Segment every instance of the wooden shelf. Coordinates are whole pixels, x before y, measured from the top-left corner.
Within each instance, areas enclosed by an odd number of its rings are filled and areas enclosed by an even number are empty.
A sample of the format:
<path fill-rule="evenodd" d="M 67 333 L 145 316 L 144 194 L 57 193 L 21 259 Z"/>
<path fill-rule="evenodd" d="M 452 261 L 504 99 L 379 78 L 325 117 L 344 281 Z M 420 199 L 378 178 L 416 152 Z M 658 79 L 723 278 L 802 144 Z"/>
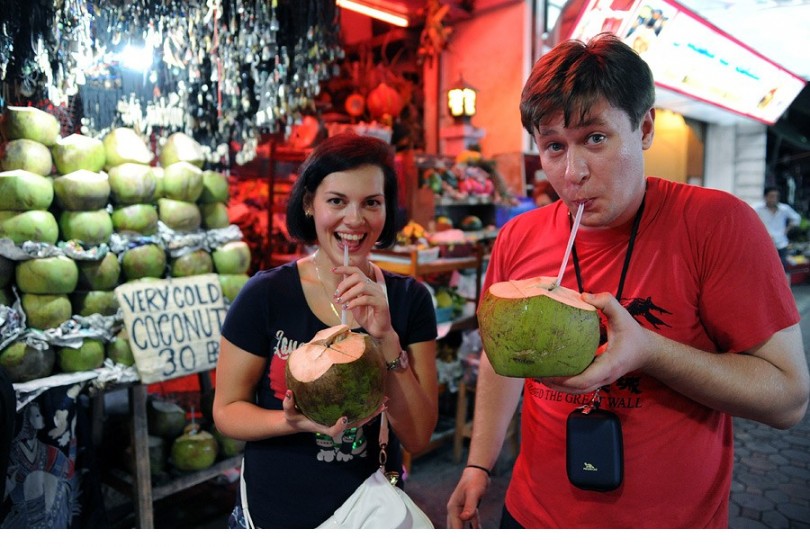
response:
<path fill-rule="evenodd" d="M 118 470 L 110 471 L 104 479 L 114 488 L 131 495 L 134 500 L 136 523 L 139 528 L 154 528 L 153 502 L 211 479 L 227 470 L 238 466 L 241 462 L 241 455 L 223 460 L 204 470 L 176 475 L 166 483 L 153 485 L 149 451 L 147 408 L 148 392 L 148 384 L 136 383 L 128 385 L 129 411 L 131 422 L 131 445 L 133 449 L 133 469 L 131 474 Z M 206 372 L 198 373 L 201 391 L 212 389 L 210 378 Z M 103 401 L 98 397 L 98 404 L 103 405 Z"/>
<path fill-rule="evenodd" d="M 435 273 L 441 273 L 456 270 L 479 268 L 481 259 L 477 256 L 453 258 L 440 258 L 426 262 L 418 262 L 418 251 L 414 250 L 408 255 L 384 251 L 375 251 L 371 256 L 372 261 L 381 268 L 390 272 L 418 277 Z"/>
<path fill-rule="evenodd" d="M 230 469 L 240 466 L 242 461 L 242 454 L 218 462 L 206 469 L 200 471 L 186 473 L 176 476 L 166 484 L 153 485 L 152 492 L 152 501 L 156 501 L 212 479 Z M 133 475 L 120 469 L 112 469 L 105 478 L 105 482 L 120 492 L 126 494 L 131 494 L 133 487 L 136 482 Z"/>

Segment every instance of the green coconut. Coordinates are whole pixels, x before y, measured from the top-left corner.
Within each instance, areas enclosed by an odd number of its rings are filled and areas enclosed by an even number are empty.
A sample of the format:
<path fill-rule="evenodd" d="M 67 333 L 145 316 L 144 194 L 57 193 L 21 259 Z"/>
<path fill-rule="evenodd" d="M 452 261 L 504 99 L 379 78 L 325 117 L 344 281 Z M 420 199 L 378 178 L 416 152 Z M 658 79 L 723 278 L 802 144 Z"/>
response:
<path fill-rule="evenodd" d="M 201 226 L 209 230 L 225 228 L 230 225 L 229 213 L 227 206 L 223 203 L 203 203 L 198 206 L 201 213 Z"/>
<path fill-rule="evenodd" d="M 77 288 L 85 290 L 98 290 L 105 291 L 114 289 L 119 283 L 121 267 L 117 257 L 114 253 L 108 252 L 100 260 L 80 260 L 76 261 L 79 271 L 78 283 Z"/>
<path fill-rule="evenodd" d="M 38 294 L 68 294 L 74 291 L 78 283 L 78 267 L 73 259 L 65 256 L 53 256 L 55 257 L 34 258 L 17 263 L 15 270 L 15 275 L 17 286 L 23 293 Z"/>
<path fill-rule="evenodd" d="M 202 193 L 203 189 L 203 173 L 200 168 L 185 161 L 179 161 L 168 166 L 164 166 L 161 196 L 166 198 L 190 202 L 196 202 Z"/>
<path fill-rule="evenodd" d="M 26 315 L 26 327 L 44 330 L 58 327 L 71 318 L 73 313 L 70 298 L 64 294 L 35 294 L 23 293 L 20 297 L 22 308 Z"/>
<path fill-rule="evenodd" d="M 105 356 L 105 343 L 98 339 L 84 338 L 79 348 L 65 347 L 60 347 L 57 351 L 57 362 L 60 369 L 64 372 L 76 372 L 93 370 L 102 366 Z"/>
<path fill-rule="evenodd" d="M 383 355 L 374 340 L 367 334 L 354 332 L 345 324 L 318 331 L 311 341 L 298 346 L 289 356 L 285 370 L 287 386 L 293 392 L 298 409 L 311 420 L 323 425 L 332 426 L 343 416 L 351 423 L 367 418 L 375 413 L 383 402 L 386 367 Z"/>
<path fill-rule="evenodd" d="M 8 286 L 13 278 L 14 278 L 15 262 L 12 260 L 0 255 L 0 287 L 4 287 Z"/>
<path fill-rule="evenodd" d="M 228 180 L 225 175 L 219 172 L 206 169 L 203 173 L 203 190 L 198 201 L 201 203 L 227 203 L 229 199 L 229 185 Z"/>
<path fill-rule="evenodd" d="M 99 173 L 83 169 L 74 171 L 65 175 L 53 179 L 53 189 L 57 202 L 63 209 L 73 211 L 90 211 L 105 208 L 110 198 L 111 189 L 107 174 L 103 172 Z"/>
<path fill-rule="evenodd" d="M 157 181 L 153 170 L 150 166 L 136 163 L 124 163 L 111 168 L 108 172 L 111 195 L 111 200 L 118 205 L 126 205 L 140 203 L 148 203 L 154 200 Z"/>
<path fill-rule="evenodd" d="M 249 279 L 249 274 L 220 274 L 218 277 L 222 289 L 223 295 L 228 301 L 233 302 L 238 294 Z"/>
<path fill-rule="evenodd" d="M 143 138 L 132 129 L 123 127 L 113 129 L 102 140 L 105 149 L 106 169 L 109 170 L 117 166 L 127 163 L 132 163 L 146 165 L 152 162 L 152 154 L 149 150 Z"/>
<path fill-rule="evenodd" d="M 184 429 L 187 423 L 186 412 L 182 407 L 171 401 L 152 397 L 147 404 L 147 426 L 150 434 L 163 438 L 171 440 L 183 434 Z"/>
<path fill-rule="evenodd" d="M 110 215 L 106 209 L 100 209 L 95 211 L 63 211 L 59 218 L 59 225 L 63 240 L 68 241 L 74 240 L 79 241 L 89 246 L 95 246 L 109 241 L 113 231 L 113 225 Z"/>
<path fill-rule="evenodd" d="M 246 442 L 241 440 L 234 439 L 223 434 L 215 427 L 212 430 L 212 434 L 219 444 L 220 453 L 227 458 L 234 457 L 244 452 Z"/>
<path fill-rule="evenodd" d="M 600 323 L 596 308 L 582 301 L 578 292 L 556 285 L 556 279 L 551 277 L 539 277 L 531 279 L 501 282 L 491 285 L 482 298 L 477 315 L 483 347 L 496 373 L 511 377 L 525 377 L 573 376 L 581 373 L 593 361 L 600 339 Z"/>
<path fill-rule="evenodd" d="M 133 204 L 113 209 L 111 216 L 114 230 L 119 233 L 131 232 L 143 235 L 154 235 L 158 230 L 158 213 L 156 207 L 151 204 Z"/>
<path fill-rule="evenodd" d="M 247 272 L 250 266 L 251 258 L 251 253 L 250 248 L 246 242 L 242 241 L 232 241 L 214 249 L 211 254 L 213 260 L 215 271 L 220 274 L 243 274 Z"/>
<path fill-rule="evenodd" d="M 0 211 L 0 239 L 5 238 L 11 239 L 16 245 L 20 245 L 28 241 L 48 243 L 53 245 L 57 242 L 59 235 L 59 229 L 56 219 L 50 211 L 33 210 L 24 212 L 10 211 Z"/>
<path fill-rule="evenodd" d="M 162 148 L 159 155 L 160 164 L 166 168 L 178 162 L 187 162 L 200 168 L 204 165 L 204 154 L 201 146 L 197 141 L 185 134 L 177 132 L 167 138 L 166 142 Z"/>
<path fill-rule="evenodd" d="M 99 314 L 103 316 L 114 316 L 120 308 L 119 303 L 113 290 L 92 290 L 88 291 L 75 291 L 70 296 L 74 314 L 86 317 L 95 314 Z"/>
<path fill-rule="evenodd" d="M 43 176 L 18 169 L 0 173 L 0 206 L 3 210 L 14 211 L 46 210 L 51 206 L 54 196 L 54 186 L 50 179 Z"/>
<path fill-rule="evenodd" d="M 191 232 L 199 230 L 201 226 L 201 213 L 197 204 L 189 202 L 165 198 L 158 199 L 158 215 L 160 220 L 167 226 L 173 230 L 180 232 Z"/>
<path fill-rule="evenodd" d="M 23 106 L 8 106 L 3 117 L 3 127 L 6 139 L 10 140 L 21 139 L 29 139 L 49 147 L 53 146 L 60 136 L 61 128 L 59 121 L 55 116 L 47 112 L 33 107 Z"/>
<path fill-rule="evenodd" d="M 203 249 L 199 249 L 171 259 L 170 264 L 170 272 L 172 277 L 186 277 L 211 273 L 214 271 L 213 261 L 209 252 Z"/>
<path fill-rule="evenodd" d="M 145 278 L 162 278 L 165 274 L 167 263 L 166 253 L 162 248 L 155 244 L 145 244 L 124 251 L 121 264 L 123 274 L 127 281 Z"/>
<path fill-rule="evenodd" d="M 41 349 L 34 348 L 22 341 L 15 341 L 0 351 L 0 364 L 5 370 L 10 380 L 15 383 L 22 383 L 50 376 L 53 371 L 56 359 L 55 351 L 51 348 Z"/>
<path fill-rule="evenodd" d="M 0 169 L 4 171 L 11 171 L 19 169 L 43 176 L 51 175 L 53 167 L 53 162 L 51 153 L 48 147 L 38 142 L 27 139 L 16 139 L 6 143 L 2 160 L 0 160 Z"/>
<path fill-rule="evenodd" d="M 105 349 L 106 357 L 110 359 L 115 363 L 127 366 L 133 366 L 135 363 L 134 355 L 129 341 L 129 337 L 126 330 L 122 330 L 113 338 L 107 343 Z"/>
<path fill-rule="evenodd" d="M 58 173 L 65 174 L 80 170 L 85 170 L 97 173 L 105 167 L 106 157 L 105 147 L 101 140 L 81 134 L 75 133 L 60 139 L 51 149 L 54 164 Z"/>
<path fill-rule="evenodd" d="M 209 432 L 202 430 L 198 424 L 193 423 L 186 426 L 184 433 L 173 441 L 171 449 L 171 463 L 180 471 L 199 471 L 211 467 L 214 463 L 218 454 L 218 444 L 215 438 Z"/>
<path fill-rule="evenodd" d="M 164 180 L 164 169 L 159 166 L 153 166 L 152 169 L 156 182 L 156 187 L 154 197 L 155 201 L 156 200 L 162 197 L 165 197 L 163 188 Z"/>

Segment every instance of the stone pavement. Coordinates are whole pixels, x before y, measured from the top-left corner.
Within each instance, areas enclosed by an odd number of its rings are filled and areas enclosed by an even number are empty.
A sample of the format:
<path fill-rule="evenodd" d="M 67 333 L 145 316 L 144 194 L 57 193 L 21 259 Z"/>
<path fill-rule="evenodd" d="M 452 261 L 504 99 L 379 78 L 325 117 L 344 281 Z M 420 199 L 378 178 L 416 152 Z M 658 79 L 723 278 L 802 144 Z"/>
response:
<path fill-rule="evenodd" d="M 810 413 L 807 413 L 801 423 L 786 431 L 777 430 L 749 420 L 735 419 L 735 467 L 731 495 L 730 528 L 810 528 Z M 801 323 L 806 353 L 810 362 L 810 284 L 794 285 L 793 290 L 802 319 Z"/>

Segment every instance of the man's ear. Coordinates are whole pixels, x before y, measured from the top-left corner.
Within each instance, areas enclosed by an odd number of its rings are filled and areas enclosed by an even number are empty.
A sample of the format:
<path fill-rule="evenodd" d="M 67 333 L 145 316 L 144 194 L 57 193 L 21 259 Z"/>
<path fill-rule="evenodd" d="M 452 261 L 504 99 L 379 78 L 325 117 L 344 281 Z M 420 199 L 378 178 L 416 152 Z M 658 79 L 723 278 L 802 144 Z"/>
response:
<path fill-rule="evenodd" d="M 642 149 L 647 150 L 650 148 L 653 142 L 654 132 L 655 109 L 651 108 L 644 116 L 641 122 Z"/>

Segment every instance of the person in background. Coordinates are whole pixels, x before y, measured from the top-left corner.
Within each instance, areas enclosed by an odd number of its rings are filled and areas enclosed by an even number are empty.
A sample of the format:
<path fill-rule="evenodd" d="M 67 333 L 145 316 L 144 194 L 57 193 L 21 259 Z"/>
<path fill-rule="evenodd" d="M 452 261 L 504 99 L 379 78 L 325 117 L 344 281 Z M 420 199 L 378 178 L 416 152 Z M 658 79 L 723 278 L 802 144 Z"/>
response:
<path fill-rule="evenodd" d="M 788 231 L 790 227 L 798 226 L 801 221 L 801 215 L 788 204 L 780 203 L 780 191 L 775 186 L 768 186 L 763 190 L 764 201 L 754 208 L 768 231 L 784 268 L 786 272 L 788 268 Z"/>
<path fill-rule="evenodd" d="M 345 310 L 349 326 L 376 338 L 388 365 L 386 414 L 391 428 L 388 447 L 389 469 L 401 469 L 401 447 L 415 453 L 427 446 L 438 419 L 435 313 L 429 291 L 414 278 L 384 272 L 369 260 L 373 248 L 391 246 L 396 239 L 395 219 L 397 188 L 392 147 L 378 139 L 345 132 L 325 140 L 315 148 L 303 165 L 291 193 L 287 210 L 287 224 L 290 235 L 319 248 L 313 254 L 252 276 L 232 304 L 223 323 L 213 413 L 217 429 L 226 436 L 246 441 L 243 468 L 250 516 L 254 525 L 261 528 L 315 528 L 328 518 L 378 466 L 380 416 L 361 423 L 346 423 L 345 417 L 328 427 L 312 422 L 297 410 L 285 380 L 285 362 L 295 348 L 310 341 L 318 331 L 343 323 L 340 311 Z M 243 508 L 238 502 L 228 527 L 247 527 Z M 342 265 L 346 247 L 351 264 Z"/>
<path fill-rule="evenodd" d="M 631 48 L 611 34 L 601 34 L 588 43 L 566 40 L 537 61 L 522 92 L 520 110 L 523 125 L 536 141 L 544 171 L 561 200 L 522 214 L 503 226 L 494 245 L 483 290 L 498 282 L 542 276 L 557 277 L 579 205 L 585 210 L 561 285 L 578 290 L 601 314 L 606 338 L 589 367 L 575 377 L 511 378 L 496 375 L 485 352 L 481 358 L 468 463 L 447 503 L 447 527 L 478 526 L 476 509 L 487 489 L 489 473 L 499 456 L 507 427 L 522 397 L 521 445 L 506 493 L 501 528 L 676 528 L 727 527 L 733 457 L 732 415 L 787 429 L 801 420 L 807 409 L 810 385 L 796 306 L 766 231 L 750 206 L 726 192 L 644 176 L 644 153 L 653 143 L 655 117 L 653 76 L 647 64 Z M 570 482 L 566 471 L 566 419 L 599 391 L 602 407 L 620 419 L 625 475 L 618 486 L 603 492 Z"/>

